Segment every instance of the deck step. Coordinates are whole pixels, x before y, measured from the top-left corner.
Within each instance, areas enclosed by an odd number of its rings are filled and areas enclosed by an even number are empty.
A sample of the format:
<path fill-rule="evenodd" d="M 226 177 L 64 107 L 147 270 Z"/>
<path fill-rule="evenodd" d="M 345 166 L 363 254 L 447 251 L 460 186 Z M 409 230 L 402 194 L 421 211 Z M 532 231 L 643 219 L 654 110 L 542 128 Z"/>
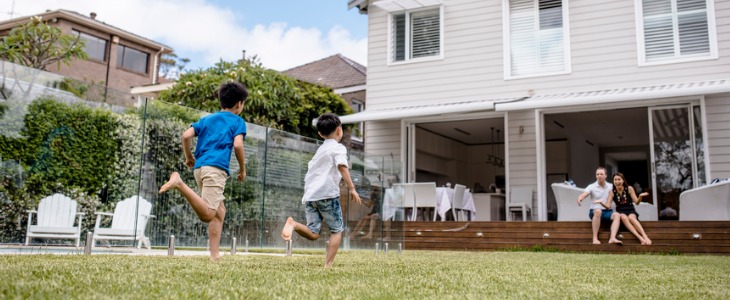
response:
<path fill-rule="evenodd" d="M 458 250 L 481 251 L 517 249 L 556 250 L 572 252 L 627 253 L 654 253 L 711 254 L 730 255 L 730 221 L 642 221 L 642 225 L 654 244 L 648 246 L 640 245 L 639 240 L 625 228 L 620 228 L 619 233 L 623 238 L 623 246 L 608 244 L 609 234 L 608 224 L 602 225 L 598 238 L 604 243 L 600 245 L 592 245 L 592 231 L 590 222 L 469 222 L 431 222 L 403 222 L 403 236 L 406 249 L 439 250 Z"/>

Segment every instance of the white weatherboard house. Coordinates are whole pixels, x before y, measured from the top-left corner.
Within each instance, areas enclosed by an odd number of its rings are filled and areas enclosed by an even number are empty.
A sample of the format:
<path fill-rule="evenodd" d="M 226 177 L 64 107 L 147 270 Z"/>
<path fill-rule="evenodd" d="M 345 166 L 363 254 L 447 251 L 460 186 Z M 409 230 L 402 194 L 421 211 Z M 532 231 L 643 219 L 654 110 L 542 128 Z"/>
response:
<path fill-rule="evenodd" d="M 367 14 L 369 22 L 367 76 L 368 107 L 364 112 L 342 117 L 344 123 L 367 122 L 365 151 L 378 155 L 392 155 L 403 163 L 403 181 L 428 181 L 458 183 L 474 188 L 476 183 L 487 188 L 492 182 L 508 192 L 516 188 L 533 188 L 532 220 L 554 220 L 556 210 L 550 183 L 573 179 L 580 188 L 594 181 L 596 166 L 607 166 L 609 174 L 623 172 L 629 183 L 651 193 L 651 201 L 660 211 L 669 206 L 678 210 L 679 192 L 707 184 L 712 178 L 730 178 L 730 1 L 696 0 L 629 0 L 609 1 L 577 0 L 350 0 L 347 5 Z"/>

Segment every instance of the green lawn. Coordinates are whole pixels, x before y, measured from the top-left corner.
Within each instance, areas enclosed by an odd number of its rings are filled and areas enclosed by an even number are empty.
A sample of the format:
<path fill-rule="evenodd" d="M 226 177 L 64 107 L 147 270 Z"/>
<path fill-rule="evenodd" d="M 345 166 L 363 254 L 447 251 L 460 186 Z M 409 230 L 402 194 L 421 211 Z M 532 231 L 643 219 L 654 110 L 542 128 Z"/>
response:
<path fill-rule="evenodd" d="M 708 299 L 730 299 L 730 258 L 722 256 L 701 256 L 578 254 L 538 252 L 448 252 L 408 251 L 399 256 L 392 250 L 388 256 L 374 255 L 372 251 L 341 251 L 332 270 L 322 270 L 323 253 L 289 257 L 275 256 L 224 256 L 220 262 L 211 264 L 206 256 L 186 257 L 104 255 L 0 255 L 0 299 L 50 298 L 115 298 L 176 299 L 181 298 L 202 299 L 220 298 L 249 299 L 331 299 L 338 298 L 361 299 L 477 299 L 570 298 L 593 299 L 601 298 Z"/>

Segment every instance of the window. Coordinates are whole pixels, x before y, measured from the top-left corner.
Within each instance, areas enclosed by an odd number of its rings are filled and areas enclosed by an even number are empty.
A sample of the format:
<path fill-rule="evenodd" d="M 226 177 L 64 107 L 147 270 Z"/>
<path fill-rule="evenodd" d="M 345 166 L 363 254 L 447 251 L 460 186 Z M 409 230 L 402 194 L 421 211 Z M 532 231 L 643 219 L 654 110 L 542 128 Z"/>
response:
<path fill-rule="evenodd" d="M 508 10 L 506 14 L 509 19 L 505 26 L 505 49 L 505 77 L 509 78 L 570 73 L 569 36 L 567 22 L 567 4 L 560 0 L 504 0 L 510 3 L 504 5 Z"/>
<path fill-rule="evenodd" d="M 118 45 L 117 62 L 117 66 L 135 72 L 147 74 L 148 54 L 122 45 Z"/>
<path fill-rule="evenodd" d="M 703 59 L 717 58 L 717 50 L 715 38 L 715 30 L 713 1 L 709 0 L 637 0 L 637 10 L 639 62 L 640 65 Z"/>
<path fill-rule="evenodd" d="M 106 55 L 107 44 L 107 40 L 102 39 L 79 31 L 74 30 L 74 34 L 75 34 L 81 38 L 79 39 L 85 43 L 84 50 L 87 54 L 89 58 L 99 61 L 106 61 L 107 56 Z"/>
<path fill-rule="evenodd" d="M 364 134 L 364 122 L 360 122 L 352 129 L 351 134 L 351 136 L 353 140 L 360 141 L 362 142 Z M 353 99 L 352 102 L 351 107 L 354 113 L 358 113 L 363 111 L 364 109 L 364 103 L 358 100 Z"/>
<path fill-rule="evenodd" d="M 441 23 L 441 7 L 423 10 L 399 12 L 391 14 L 391 25 L 390 42 L 391 62 L 401 62 L 424 58 L 441 57 L 441 51 L 442 32 Z"/>

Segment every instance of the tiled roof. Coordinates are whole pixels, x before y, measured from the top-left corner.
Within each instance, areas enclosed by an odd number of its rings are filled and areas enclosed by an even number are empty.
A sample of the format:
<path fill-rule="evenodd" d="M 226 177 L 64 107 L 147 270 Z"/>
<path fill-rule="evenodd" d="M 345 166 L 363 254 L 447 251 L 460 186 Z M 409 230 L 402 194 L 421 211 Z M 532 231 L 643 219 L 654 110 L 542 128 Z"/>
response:
<path fill-rule="evenodd" d="M 335 89 L 362 85 L 366 84 L 366 67 L 350 59 L 345 57 L 340 54 L 336 54 L 326 58 L 284 71 L 284 73 L 299 80 L 329 87 Z"/>
<path fill-rule="evenodd" d="M 81 14 L 77 12 L 63 9 L 56 9 L 32 15 L 43 17 L 44 20 L 48 20 L 57 16 L 66 17 L 63 19 L 71 19 L 91 27 L 97 30 L 122 36 L 122 37 L 144 45 L 155 49 L 164 48 L 163 53 L 168 53 L 173 51 L 172 47 L 160 43 L 155 41 L 106 23 L 97 19 L 93 19 L 88 16 Z M 5 29 L 12 28 L 28 21 L 29 16 L 24 16 L 4 21 L 0 21 L 0 29 Z"/>

